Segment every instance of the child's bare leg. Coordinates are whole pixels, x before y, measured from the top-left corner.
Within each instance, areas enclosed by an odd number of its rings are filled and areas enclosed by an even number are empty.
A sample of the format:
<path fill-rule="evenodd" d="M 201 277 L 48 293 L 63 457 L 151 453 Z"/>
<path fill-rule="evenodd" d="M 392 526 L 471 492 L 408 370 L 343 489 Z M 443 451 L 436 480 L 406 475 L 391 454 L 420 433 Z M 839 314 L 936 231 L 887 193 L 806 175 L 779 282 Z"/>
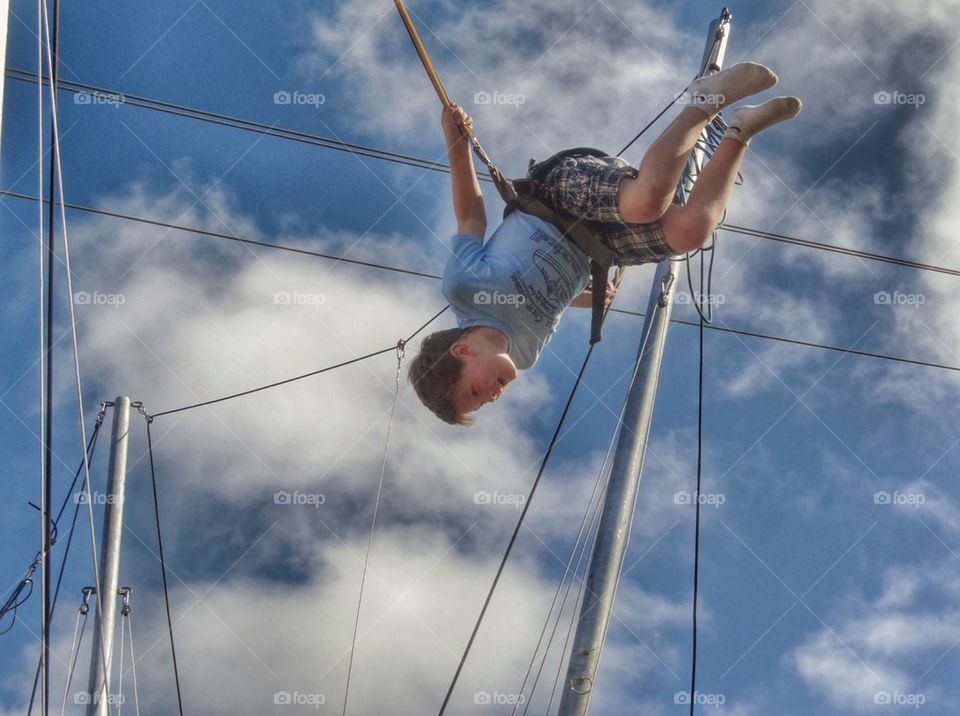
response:
<path fill-rule="evenodd" d="M 706 163 L 696 181 L 685 206 L 671 205 L 659 220 L 668 245 L 677 253 L 693 251 L 704 243 L 719 223 L 735 182 L 742 159 L 746 152 L 747 144 L 728 137 L 721 142 L 711 159 Z"/>
<path fill-rule="evenodd" d="M 758 106 L 744 106 L 733 111 L 729 118 L 729 127 L 713 156 L 705 165 L 696 181 L 685 206 L 670 206 L 660 220 L 666 242 L 676 252 L 693 251 L 704 243 L 719 223 L 731 193 L 743 156 L 752 137 L 777 123 L 795 117 L 803 106 L 797 97 L 778 97 Z"/>
<path fill-rule="evenodd" d="M 686 97 L 690 103 L 656 140 L 643 158 L 636 178 L 622 180 L 618 193 L 618 205 L 623 221 L 630 223 L 649 223 L 658 220 L 669 207 L 686 161 L 700 134 L 711 118 L 723 108 L 746 97 L 773 86 L 777 81 L 776 75 L 768 68 L 754 62 L 742 62 L 715 74 L 697 79 L 690 86 Z"/>
<path fill-rule="evenodd" d="M 686 107 L 670 124 L 651 146 L 641 160 L 638 177 L 624 179 L 619 185 L 617 201 L 621 216 L 627 223 L 650 223 L 661 217 L 670 205 L 676 187 L 688 157 L 701 133 L 708 123 L 709 118 L 705 111 L 694 107 Z"/>

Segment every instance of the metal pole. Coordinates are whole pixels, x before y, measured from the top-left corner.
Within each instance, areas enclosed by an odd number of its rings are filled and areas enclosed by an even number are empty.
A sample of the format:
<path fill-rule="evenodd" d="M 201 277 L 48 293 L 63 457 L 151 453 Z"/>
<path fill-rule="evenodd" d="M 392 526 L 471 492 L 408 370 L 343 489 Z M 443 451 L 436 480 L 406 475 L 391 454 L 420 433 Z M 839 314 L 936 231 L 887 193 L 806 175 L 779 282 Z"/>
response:
<path fill-rule="evenodd" d="M 637 368 L 630 386 L 624 416 L 586 582 L 584 596 L 559 709 L 558 716 L 581 716 L 587 713 L 629 536 L 652 417 L 663 352 L 672 309 L 672 300 L 682 263 L 666 261 L 658 265 L 649 301 L 637 359 Z M 730 13 L 724 8 L 722 16 L 710 24 L 700 75 L 721 68 L 729 29 Z M 685 184 L 692 176 L 689 162 L 678 188 L 678 198 L 686 200 Z M 702 160 L 702 150 L 696 149 L 693 154 L 696 167 Z"/>
<path fill-rule="evenodd" d="M 98 609 L 94 634 L 100 636 L 92 640 L 89 683 L 87 695 L 87 716 L 107 716 L 109 712 L 110 684 L 109 684 L 114 636 L 116 609 L 115 605 L 119 581 L 119 568 L 123 518 L 130 409 L 130 398 L 121 395 L 115 399 L 108 480 L 105 503 L 102 544 L 100 582 L 97 586 Z"/>

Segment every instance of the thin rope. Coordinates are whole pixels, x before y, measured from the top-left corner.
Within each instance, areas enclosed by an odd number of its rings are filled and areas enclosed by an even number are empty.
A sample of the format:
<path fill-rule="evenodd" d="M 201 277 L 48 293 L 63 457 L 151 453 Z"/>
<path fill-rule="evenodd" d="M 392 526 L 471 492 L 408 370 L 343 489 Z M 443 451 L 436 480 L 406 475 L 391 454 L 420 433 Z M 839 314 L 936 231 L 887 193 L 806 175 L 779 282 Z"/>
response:
<path fill-rule="evenodd" d="M 697 643 L 698 631 L 697 624 L 699 579 L 701 500 L 703 421 L 704 353 L 705 318 L 701 313 L 700 317 L 699 338 L 698 403 L 697 446 L 697 469 L 695 499 L 695 543 L 693 585 L 692 616 L 691 677 L 689 696 L 690 716 L 694 716 L 696 700 Z M 702 288 L 704 283 L 704 265 L 701 259 L 700 268 L 700 282 Z"/>
<path fill-rule="evenodd" d="M 178 707 L 180 716 L 183 716 L 183 707 L 179 671 L 177 662 L 169 596 L 166 564 L 163 547 L 158 495 L 152 436 L 151 432 L 152 416 L 145 415 L 149 459 L 158 545 L 158 553 L 161 565 L 161 572 L 164 595 L 168 631 L 175 679 Z"/>
<path fill-rule="evenodd" d="M 593 524 L 600 512 L 599 508 L 604 492 L 599 490 L 601 483 L 605 485 L 603 477 L 611 456 L 617 434 L 623 420 L 627 399 L 626 394 L 624 399 L 602 463 L 598 471 L 598 475 L 578 530 L 578 534 L 558 585 L 536 647 L 518 693 L 523 693 L 552 614 L 553 610 L 564 584 L 572 562 L 579 549 L 579 554 L 555 621 L 528 698 L 525 702 L 524 715 L 529 709 L 557 629 L 571 588 L 576 579 L 582 559 L 585 554 Z M 519 705 L 518 701 L 511 714 L 515 714 Z M 590 524 L 584 532 L 589 517 Z M 598 492 L 600 492 L 600 500 L 596 500 Z"/>
<path fill-rule="evenodd" d="M 50 210 L 49 214 L 50 234 L 48 257 L 47 356 L 47 401 L 52 399 L 52 357 L 53 295 L 54 245 L 55 191 L 59 191 L 61 228 L 64 245 L 64 257 L 73 353 L 73 361 L 78 413 L 82 446 L 87 444 L 86 428 L 83 412 L 83 400 L 75 310 L 73 301 L 72 276 L 66 215 L 63 203 L 64 193 L 59 136 L 57 92 L 58 59 L 56 54 L 59 28 L 59 0 L 54 0 L 53 17 L 53 39 L 51 40 L 50 19 L 47 13 L 46 2 L 41 2 L 47 64 L 50 73 L 51 145 Z M 43 708 L 46 715 L 49 701 L 49 577 L 50 561 L 44 556 L 43 580 L 45 584 L 44 597 L 44 629 Z M 51 493 L 52 419 L 52 403 L 47 408 L 47 463 L 44 513 L 48 520 Z M 92 504 L 88 499 L 88 511 L 92 562 L 96 584 L 100 584 Z M 102 626 L 101 600 L 97 599 L 96 603 L 103 667 L 106 676 L 105 647 Z M 85 488 L 88 496 L 91 492 L 88 456 L 84 449 L 83 458 Z M 49 544 L 45 542 L 44 551 L 49 552 Z"/>
<path fill-rule="evenodd" d="M 281 386 L 366 360 L 385 353 L 396 350 L 395 345 L 369 354 L 304 374 L 251 389 L 222 397 L 156 413 L 150 416 L 151 419 L 222 402 Z M 448 309 L 450 305 L 447 305 L 433 316 L 403 342 L 407 343 L 415 337 Z"/>
<path fill-rule="evenodd" d="M 128 631 L 130 643 L 131 666 L 133 682 L 135 713 L 140 716 L 140 710 L 138 689 L 136 665 L 136 659 L 134 647 L 132 620 L 128 614 Z"/>
<path fill-rule="evenodd" d="M 439 280 L 441 275 L 350 258 L 313 251 L 288 245 L 268 243 L 203 229 L 76 204 L 67 202 L 65 206 L 70 210 L 129 221 L 194 234 L 200 236 L 311 256 L 347 263 Z M 955 276 L 960 276 L 960 270 L 866 251 L 861 251 L 786 235 L 721 222 L 717 229 L 728 232 L 852 257 L 881 262 L 903 267 Z M 37 196 L 6 190 L 0 190 L 0 195 L 32 202 L 37 202 Z M 47 198 L 41 203 L 50 203 Z"/>
<path fill-rule="evenodd" d="M 498 583 L 517 538 L 524 519 L 528 511 L 534 494 L 544 473 L 547 464 L 555 446 L 584 373 L 594 349 L 596 343 L 591 345 L 587 351 L 582 364 L 543 459 L 528 495 L 516 525 L 508 543 L 471 634 L 440 708 L 439 715 L 444 714 L 458 680 Z"/>
<path fill-rule="evenodd" d="M 42 677 L 41 697 L 43 716 L 47 716 L 49 705 L 49 682 L 48 669 L 49 647 L 49 570 L 47 564 L 50 546 L 48 512 L 50 501 L 47 496 L 50 486 L 51 449 L 49 443 L 52 436 L 49 416 L 52 411 L 52 400 L 46 388 L 52 381 L 50 367 L 46 364 L 51 344 L 51 332 L 48 326 L 53 322 L 45 317 L 45 312 L 51 312 L 53 279 L 52 270 L 48 284 L 44 280 L 44 259 L 52 266 L 53 236 L 52 227 L 49 246 L 44 246 L 44 210 L 41 202 L 38 207 L 39 267 L 39 296 L 40 360 L 39 365 L 40 387 L 40 552 L 41 650 L 37 675 Z M 37 124 L 38 128 L 38 198 L 44 195 L 43 145 L 43 87 L 39 82 L 37 86 L 38 102 Z M 37 0 L 37 73 L 43 73 L 43 43 L 42 20 L 44 11 L 41 7 L 47 0 Z M 37 683 L 36 678 L 30 704 L 31 710 Z"/>
<path fill-rule="evenodd" d="M 404 358 L 406 341 L 399 340 L 396 347 L 397 361 L 394 396 L 384 443 L 380 472 L 379 476 L 366 552 L 364 559 L 357 607 L 353 631 L 342 714 L 346 716 L 348 705 L 352 672 L 357 642 L 357 636 L 361 612 L 366 576 L 372 549 L 383 485 L 389 445 L 397 404 L 399 400 L 401 371 Z"/>
<path fill-rule="evenodd" d="M 83 634 L 87 621 L 87 602 L 85 593 L 84 601 L 77 612 L 73 637 L 68 664 L 68 671 L 61 708 L 61 716 L 65 715 L 66 702 L 74 674 Z"/>
<path fill-rule="evenodd" d="M 71 526 L 63 558 L 60 567 L 49 612 L 49 619 L 53 619 L 59 595 L 79 513 L 81 501 L 76 499 Z M 31 716 L 42 668 L 42 653 L 36 667 L 27 714 Z M 99 417 L 88 447 L 88 460 L 92 459 L 95 450 L 101 419 Z M 30 582 L 31 592 L 20 601 L 21 605 L 32 593 L 32 583 L 29 579 L 40 559 L 39 554 L 24 580 Z M 74 484 L 82 469 L 82 462 L 75 473 Z M 73 484 L 70 491 L 65 499 L 65 505 L 73 489 Z M 15 604 L 13 608 L 14 615 L 19 604 Z M 55 524 L 59 523 L 59 515 Z"/>
<path fill-rule="evenodd" d="M 120 631 L 120 643 L 119 666 L 117 693 L 117 716 L 121 716 L 124 699 L 123 693 L 124 658 L 126 642 L 125 637 L 127 617 L 123 615 L 120 621 L 121 630 Z"/>
<path fill-rule="evenodd" d="M 439 711 L 439 716 L 442 716 L 448 704 L 476 637 L 506 564 L 518 537 L 521 527 L 532 502 L 533 497 L 542 478 L 547 465 L 560 436 L 574 398 L 594 350 L 596 343 L 589 345 L 582 364 L 545 453 L 542 459 L 536 476 L 528 493 L 522 510 L 504 553 L 484 602 Z M 603 315 L 602 325 L 611 310 L 611 306 L 607 306 Z"/>
<path fill-rule="evenodd" d="M 625 152 L 654 124 L 682 97 L 689 87 L 689 82 L 685 89 L 677 94 L 671 102 L 667 105 L 645 126 L 618 152 L 616 156 L 621 156 Z"/>

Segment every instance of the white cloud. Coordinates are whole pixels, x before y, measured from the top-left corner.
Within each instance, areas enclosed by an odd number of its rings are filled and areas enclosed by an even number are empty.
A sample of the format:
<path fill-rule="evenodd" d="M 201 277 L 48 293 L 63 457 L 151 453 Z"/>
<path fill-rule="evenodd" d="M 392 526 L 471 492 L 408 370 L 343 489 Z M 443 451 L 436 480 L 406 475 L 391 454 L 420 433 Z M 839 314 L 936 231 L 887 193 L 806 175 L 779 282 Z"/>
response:
<path fill-rule="evenodd" d="M 909 565 L 888 568 L 883 575 L 883 590 L 873 601 L 853 600 L 848 604 L 844 617 L 814 633 L 788 655 L 788 659 L 808 687 L 836 706 L 858 713 L 873 712 L 880 708 L 876 699 L 883 699 L 885 694 L 919 695 L 928 703 L 935 703 L 942 694 L 933 680 L 924 678 L 946 651 L 953 648 L 960 640 L 960 612 L 953 608 L 951 596 L 956 594 L 955 585 L 937 575 L 951 571 L 951 563 L 941 564 L 928 563 L 919 568 Z M 948 597 L 944 607 L 937 608 L 929 596 Z M 920 593 L 926 593 L 927 599 L 919 600 Z"/>

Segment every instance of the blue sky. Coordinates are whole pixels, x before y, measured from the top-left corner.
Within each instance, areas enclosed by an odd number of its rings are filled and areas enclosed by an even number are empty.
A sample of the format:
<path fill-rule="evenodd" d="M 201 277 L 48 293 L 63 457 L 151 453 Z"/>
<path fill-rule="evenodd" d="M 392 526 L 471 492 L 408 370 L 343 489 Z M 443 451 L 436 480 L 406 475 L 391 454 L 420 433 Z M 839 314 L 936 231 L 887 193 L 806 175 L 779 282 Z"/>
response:
<path fill-rule="evenodd" d="M 706 339 L 704 491 L 723 504 L 703 509 L 698 684 L 705 714 L 954 714 L 960 668 L 960 530 L 955 373 L 709 331 Z M 191 713 L 317 713 L 313 706 L 274 705 L 279 691 L 322 697 L 321 713 L 340 713 L 360 571 L 391 403 L 396 360 L 389 355 L 253 397 L 157 419 L 154 429 L 184 703 Z M 730 208 L 730 223 L 956 268 L 958 55 L 950 25 L 958 4 L 809 1 L 736 4 L 727 62 L 748 58 L 769 63 L 781 76 L 779 92 L 803 97 L 802 116 L 754 141 Z M 75 291 L 114 297 L 112 304 L 76 305 L 87 426 L 99 402 L 124 393 L 157 412 L 278 380 L 392 345 L 443 306 L 437 282 L 68 212 Z M 129 7 L 95 2 L 63 5 L 62 78 L 440 161 L 444 160 L 437 102 L 390 2 L 235 4 L 202 0 Z M 476 504 L 477 493 L 526 494 L 586 347 L 588 314 L 570 314 L 538 364 L 468 431 L 439 424 L 405 390 L 398 405 L 350 695 L 352 713 L 429 713 L 438 707 L 517 515 L 513 506 Z M 60 117 L 67 201 L 275 243 L 439 273 L 453 224 L 447 176 L 156 113 L 126 104 L 79 104 L 63 93 Z M 410 2 L 449 93 L 474 114 L 480 139 L 509 175 L 564 146 L 622 147 L 696 72 L 707 24 L 721 6 L 613 0 L 591 3 L 500 0 L 495 3 Z M 595 714 L 685 714 L 673 697 L 688 688 L 694 512 L 676 496 L 693 489 L 696 463 L 697 331 L 679 324 L 671 328 L 630 549 L 593 702 Z M 715 266 L 716 325 L 960 366 L 954 277 L 722 233 Z M 624 394 L 642 321 L 615 313 L 573 407 L 576 429 L 563 437 L 456 693 L 455 713 L 502 713 L 503 707 L 474 703 L 478 692 L 516 695 L 592 488 Z M 0 198 L 3 243 L 2 490 L 4 590 L 12 588 L 36 553 L 38 481 L 36 206 L 19 198 Z M 121 582 L 133 586 L 140 701 L 145 714 L 174 711 L 142 420 L 134 419 Z M 36 189 L 36 87 L 8 78 L 5 88 L 0 187 L 32 195 Z M 38 649 L 38 592 L 22 608 L 0 651 L 0 714 L 24 714 Z M 56 347 L 56 497 L 62 500 L 81 453 L 67 337 Z M 66 660 L 81 588 L 93 580 L 83 514 L 54 623 L 54 652 Z M 35 5 L 13 0 L 7 66 L 35 70 Z M 653 270 L 630 269 L 616 305 L 643 311 Z M 521 106 L 472 104 L 477 91 L 522 94 Z M 277 491 L 323 494 L 322 506 L 274 504 Z M 318 106 L 274 104 L 282 91 L 324 95 Z M 557 661 L 552 657 L 531 704 L 543 712 Z M 66 330 L 68 292 L 60 269 L 57 336 Z M 314 296 L 304 305 L 277 305 L 277 291 Z M 93 464 L 94 490 L 104 489 L 106 449 Z M 916 98 L 911 104 L 876 103 L 882 91 Z M 65 672 L 57 662 L 52 687 L 59 704 Z M 491 223 L 502 208 L 485 184 Z M 690 305 L 677 305 L 675 317 L 693 319 Z M 650 134 L 626 155 L 638 160 Z M 85 682 L 84 653 L 74 687 Z"/>

